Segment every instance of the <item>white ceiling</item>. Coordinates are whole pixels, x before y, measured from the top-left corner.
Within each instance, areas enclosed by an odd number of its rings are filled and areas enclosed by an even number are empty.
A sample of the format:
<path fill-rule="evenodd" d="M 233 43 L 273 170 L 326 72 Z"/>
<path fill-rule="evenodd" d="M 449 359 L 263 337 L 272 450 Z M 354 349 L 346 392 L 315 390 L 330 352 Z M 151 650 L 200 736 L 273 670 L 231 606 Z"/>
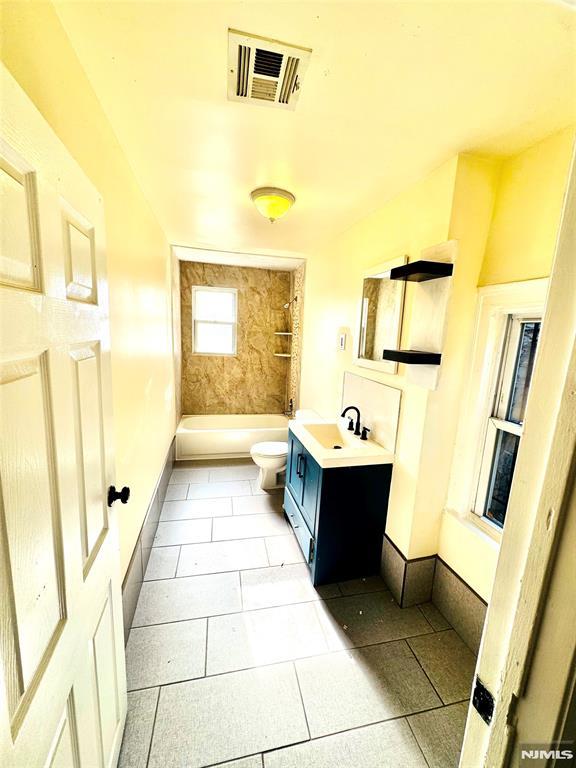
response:
<path fill-rule="evenodd" d="M 576 120 L 575 11 L 564 2 L 435 1 L 421 2 L 249 2 L 111 2 L 55 0 L 63 24 L 142 187 L 170 241 L 181 245 L 257 253 L 309 253 L 316 243 L 331 238 L 385 200 L 459 151 L 512 154 Z M 226 100 L 228 26 L 314 49 L 295 112 Z M 298 200 L 286 217 L 272 225 L 256 212 L 248 196 L 253 187 L 275 185 L 291 190 Z"/>
<path fill-rule="evenodd" d="M 215 264 L 256 268 L 280 271 L 294 271 L 306 261 L 302 258 L 248 253 L 236 253 L 232 252 L 181 246 L 173 246 L 173 252 L 179 260 Z"/>

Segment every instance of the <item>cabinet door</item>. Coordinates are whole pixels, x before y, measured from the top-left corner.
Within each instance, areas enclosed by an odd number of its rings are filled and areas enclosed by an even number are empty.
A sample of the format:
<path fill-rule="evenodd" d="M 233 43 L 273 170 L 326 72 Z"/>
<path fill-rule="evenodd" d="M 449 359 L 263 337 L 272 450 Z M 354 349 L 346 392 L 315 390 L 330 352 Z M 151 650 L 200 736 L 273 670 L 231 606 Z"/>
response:
<path fill-rule="evenodd" d="M 303 455 L 305 451 L 301 443 L 289 432 L 289 450 L 287 472 L 287 483 L 292 493 L 294 499 L 298 505 L 302 505 L 302 499 L 303 477 L 301 469 L 303 459 Z"/>
<path fill-rule="evenodd" d="M 302 476 L 302 502 L 301 507 L 303 516 L 308 524 L 311 532 L 314 533 L 318 495 L 322 471 L 320 467 L 317 463 L 307 451 L 303 449 L 304 454 L 300 463 L 300 473 Z"/>

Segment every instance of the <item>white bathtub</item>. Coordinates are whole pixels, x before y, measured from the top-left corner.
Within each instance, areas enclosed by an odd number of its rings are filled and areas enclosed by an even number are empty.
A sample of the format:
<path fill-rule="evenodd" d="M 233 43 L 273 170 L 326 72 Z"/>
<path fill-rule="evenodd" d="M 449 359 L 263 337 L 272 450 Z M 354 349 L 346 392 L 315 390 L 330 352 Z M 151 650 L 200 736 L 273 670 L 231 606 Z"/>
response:
<path fill-rule="evenodd" d="M 288 437 L 288 418 L 280 414 L 242 415 L 186 415 L 182 417 L 176 433 L 176 460 L 183 460 L 244 457 L 250 455 L 250 449 L 254 443 L 265 441 L 286 441 Z"/>

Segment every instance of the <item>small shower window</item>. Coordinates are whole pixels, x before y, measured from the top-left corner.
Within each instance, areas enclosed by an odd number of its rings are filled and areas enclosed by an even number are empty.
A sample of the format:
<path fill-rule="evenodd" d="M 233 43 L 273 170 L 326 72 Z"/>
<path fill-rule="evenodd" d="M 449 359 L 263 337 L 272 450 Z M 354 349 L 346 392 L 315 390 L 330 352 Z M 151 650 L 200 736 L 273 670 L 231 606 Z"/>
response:
<path fill-rule="evenodd" d="M 194 354 L 213 355 L 235 355 L 237 348 L 237 289 L 216 287 L 194 286 L 192 290 L 192 320 L 193 350 Z"/>

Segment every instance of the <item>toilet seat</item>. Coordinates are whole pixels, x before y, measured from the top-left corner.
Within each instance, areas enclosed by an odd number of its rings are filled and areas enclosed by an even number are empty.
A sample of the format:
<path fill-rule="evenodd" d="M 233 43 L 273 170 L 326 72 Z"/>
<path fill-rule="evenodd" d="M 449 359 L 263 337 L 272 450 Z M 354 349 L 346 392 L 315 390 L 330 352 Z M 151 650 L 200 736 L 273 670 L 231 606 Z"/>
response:
<path fill-rule="evenodd" d="M 281 441 L 268 441 L 254 444 L 251 449 L 251 454 L 253 455 L 265 457 L 276 457 L 287 456 L 288 450 L 288 443 Z"/>

